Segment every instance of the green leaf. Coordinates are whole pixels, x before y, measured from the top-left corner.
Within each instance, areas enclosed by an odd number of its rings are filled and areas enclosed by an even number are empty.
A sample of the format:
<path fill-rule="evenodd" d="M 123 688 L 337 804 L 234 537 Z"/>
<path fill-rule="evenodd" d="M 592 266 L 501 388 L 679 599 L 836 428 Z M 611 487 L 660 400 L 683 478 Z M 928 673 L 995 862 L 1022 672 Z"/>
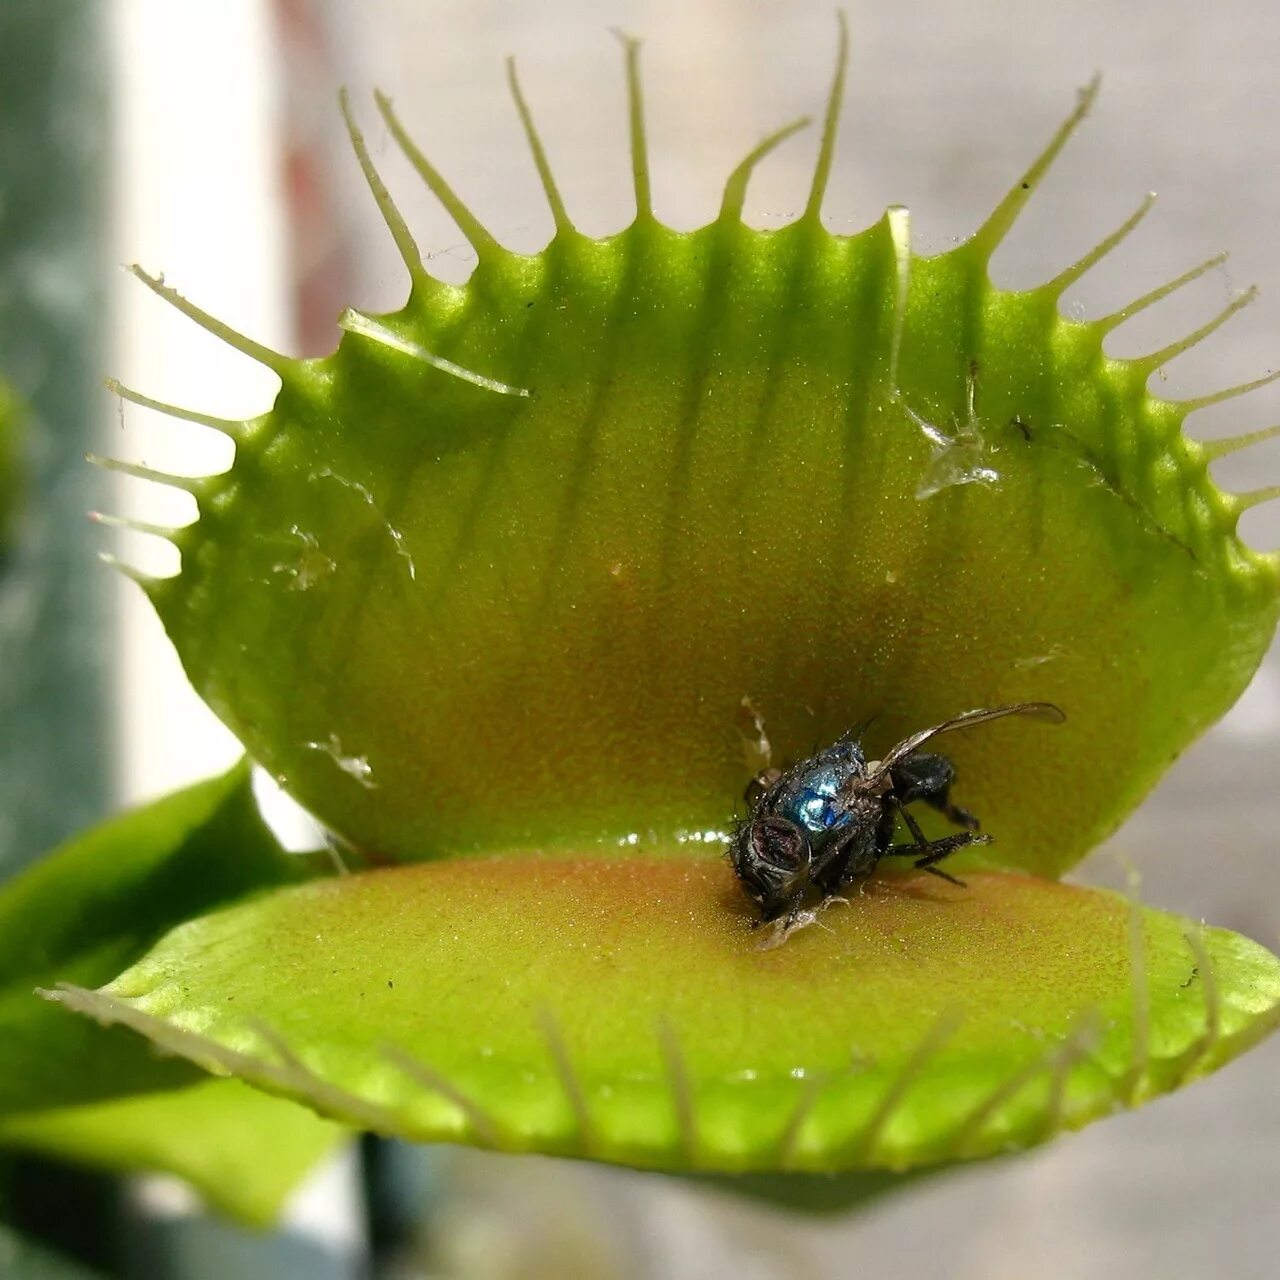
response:
<path fill-rule="evenodd" d="M 748 776 L 740 729 L 744 697 L 757 709 L 780 763 L 871 719 L 870 751 L 975 706 L 1050 699 L 1071 716 L 1061 730 L 1008 721 L 947 742 L 961 771 L 957 796 L 998 838 L 986 861 L 1056 875 L 1076 862 L 1142 798 L 1172 758 L 1236 700 L 1267 648 L 1280 612 L 1280 555 L 1255 553 L 1236 536 L 1240 513 L 1271 494 L 1224 495 L 1209 476 L 1209 461 L 1266 433 L 1207 446 L 1181 432 L 1197 401 L 1169 402 L 1147 391 L 1149 377 L 1248 298 L 1185 342 L 1130 360 L 1107 355 L 1103 339 L 1167 289 L 1101 320 L 1068 320 L 1058 310 L 1061 292 L 1138 221 L 1052 281 L 1021 293 L 995 287 L 987 263 L 1092 98 L 1092 89 L 1043 155 L 968 242 L 932 258 L 913 254 L 905 209 L 852 236 L 829 233 L 819 217 L 840 100 L 837 82 L 810 201 L 792 226 L 759 232 L 740 220 L 749 170 L 789 129 L 772 138 L 730 177 L 720 218 L 687 235 L 662 226 L 651 210 L 635 46 L 628 46 L 638 218 L 621 234 L 593 241 L 575 229 L 535 148 L 557 218 L 555 239 L 530 258 L 505 250 L 472 216 L 378 99 L 391 131 L 477 251 L 475 274 L 459 288 L 432 279 L 353 127 L 353 141 L 413 282 L 406 308 L 385 318 L 345 312 L 343 343 L 328 359 L 296 362 L 229 331 L 158 280 L 139 273 L 158 294 L 281 376 L 273 409 L 246 422 L 212 422 L 236 439 L 234 468 L 203 480 L 169 479 L 197 496 L 200 521 L 175 533 L 182 574 L 145 584 L 198 690 L 275 776 L 353 845 L 399 860 L 528 846 L 610 854 L 655 832 L 655 849 L 724 829 Z"/>
<path fill-rule="evenodd" d="M 186 1180 L 214 1207 L 251 1226 L 267 1227 L 275 1222 L 287 1196 L 312 1167 L 350 1134 L 340 1126 L 321 1119 L 306 1109 L 232 1081 L 204 1081 L 190 1087 L 107 1102 L 29 1113 L 0 1120 L 0 1144 L 123 1172 L 170 1172 Z"/>
<path fill-rule="evenodd" d="M 0 1274 L 7 1280 L 106 1280 L 102 1273 L 88 1268 L 32 1242 L 0 1223 Z"/>
<path fill-rule="evenodd" d="M 55 997 L 102 1020 L 124 1023 L 199 1064 L 305 1101 L 345 1122 L 421 1141 L 461 1141 L 498 1149 L 578 1156 L 670 1171 L 816 1172 L 917 1166 L 1025 1147 L 1127 1105 L 1136 1105 L 1215 1069 L 1270 1031 L 1280 1016 L 1280 960 L 1245 938 L 1132 905 L 1116 895 L 1013 874 L 975 873 L 964 890 L 925 876 L 881 882 L 770 950 L 724 863 L 671 859 L 458 860 L 370 873 L 283 890 L 182 925 L 100 993 L 66 988 Z"/>
<path fill-rule="evenodd" d="M 257 813 L 247 765 L 110 820 L 64 844 L 0 888 L 0 1114 L 68 1105 L 189 1083 L 197 1077 L 187 1064 L 149 1054 L 134 1038 L 63 1016 L 33 996 L 34 988 L 63 981 L 94 985 L 105 981 L 142 954 L 166 929 L 192 916 L 260 888 L 292 883 L 303 877 L 298 862 L 284 853 Z"/>

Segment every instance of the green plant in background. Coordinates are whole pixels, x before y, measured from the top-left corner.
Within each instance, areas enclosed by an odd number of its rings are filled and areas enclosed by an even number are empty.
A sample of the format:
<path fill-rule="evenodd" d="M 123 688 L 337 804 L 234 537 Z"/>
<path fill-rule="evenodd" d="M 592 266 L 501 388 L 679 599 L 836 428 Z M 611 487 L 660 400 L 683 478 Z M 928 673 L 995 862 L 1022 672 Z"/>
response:
<path fill-rule="evenodd" d="M 229 1081 L 213 1081 L 189 1064 L 155 1055 L 134 1036 L 67 1019 L 59 1011 L 32 998 L 32 988 L 68 979 L 96 986 L 139 958 L 167 929 L 194 915 L 269 886 L 292 884 L 305 877 L 304 863 L 284 854 L 258 815 L 244 765 L 224 776 L 185 790 L 137 812 L 123 815 L 68 843 L 7 883 L 0 897 L 0 1145 L 121 1168 L 170 1170 L 189 1178 L 216 1205 L 251 1223 L 267 1225 L 298 1178 L 343 1137 L 339 1127 Z"/>
<path fill-rule="evenodd" d="M 8 550 L 13 536 L 18 508 L 20 487 L 19 468 L 19 411 L 16 399 L 4 383 L 0 381 L 0 562 Z"/>
<path fill-rule="evenodd" d="M 242 773 L 180 795 L 61 852 L 6 890 L 31 930 L 11 969 L 12 1076 L 74 1037 L 103 1044 L 92 1102 L 67 1083 L 51 1116 L 28 1086 L 0 1138 L 179 1169 L 216 1192 L 253 1144 L 200 1161 L 201 1130 L 174 1122 L 185 1106 L 244 1130 L 299 1109 L 140 1055 L 142 1040 L 18 998 L 37 981 L 70 1007 L 142 1034 L 178 1059 L 303 1103 L 348 1125 L 415 1139 L 582 1156 L 676 1172 L 784 1175 L 774 1193 L 795 1200 L 799 1174 L 905 1169 L 1022 1148 L 1208 1073 L 1268 1033 L 1280 1017 L 1280 961 L 1250 941 L 1057 880 L 1132 810 L 1171 759 L 1230 706 L 1249 681 L 1277 625 L 1280 556 L 1251 551 L 1235 533 L 1241 512 L 1278 491 L 1225 495 L 1207 475 L 1211 459 L 1267 435 L 1197 445 L 1181 433 L 1187 413 L 1250 388 L 1174 403 L 1150 396 L 1147 378 L 1249 301 L 1245 294 L 1189 338 L 1132 361 L 1103 353 L 1106 334 L 1213 263 L 1098 321 L 1060 316 L 1061 293 L 1132 231 L 1150 202 L 1094 251 L 1041 288 L 1009 293 L 990 283 L 988 261 L 1093 98 L 1091 87 L 1046 151 L 969 241 L 935 258 L 913 254 L 905 209 L 856 236 L 831 235 L 820 222 L 844 83 L 844 36 L 806 211 L 788 228 L 757 232 L 740 219 L 752 168 L 804 122 L 770 136 L 729 176 L 719 217 L 697 233 L 672 232 L 653 216 L 636 43 L 626 45 L 637 220 L 619 235 L 593 241 L 574 229 L 513 73 L 510 84 L 557 227 L 549 247 L 526 258 L 493 240 L 378 99 L 389 130 L 477 251 L 477 270 L 461 288 L 431 278 L 347 111 L 355 152 L 413 282 L 409 303 L 394 315 L 343 314 L 344 340 L 330 358 L 295 362 L 236 334 L 142 271 L 144 283 L 281 377 L 273 410 L 246 422 L 221 421 L 119 388 L 126 399 L 228 432 L 238 449 L 229 473 L 193 480 L 108 464 L 194 493 L 200 520 L 169 535 L 183 557 L 178 577 L 142 579 L 196 686 L 259 761 L 345 841 L 356 874 L 286 884 L 285 863 L 246 806 Z M 736 800 L 765 743 L 791 760 L 873 716 L 873 749 L 969 707 L 1051 699 L 1070 713 L 1061 729 L 1007 721 L 953 741 L 963 796 L 999 840 L 963 856 L 966 889 L 918 877 L 886 878 L 771 950 L 721 854 Z M 269 1157 L 271 1188 L 230 1207 L 265 1218 L 303 1162 L 333 1139 L 328 1127 Z M 89 940 L 47 920 L 54 885 L 74 903 L 114 902 Z M 122 1155 L 112 1107 L 156 1107 L 151 1145 Z M 177 905 L 161 887 L 180 864 L 188 897 Z"/>

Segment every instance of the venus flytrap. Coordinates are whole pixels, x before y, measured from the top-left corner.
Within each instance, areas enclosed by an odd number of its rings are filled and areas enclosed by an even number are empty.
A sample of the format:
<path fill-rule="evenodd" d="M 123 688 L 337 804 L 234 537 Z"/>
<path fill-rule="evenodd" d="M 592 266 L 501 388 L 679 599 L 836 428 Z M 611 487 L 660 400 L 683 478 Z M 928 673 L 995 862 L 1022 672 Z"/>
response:
<path fill-rule="evenodd" d="M 194 493 L 199 521 L 168 534 L 182 555 L 176 578 L 141 577 L 196 686 L 257 758 L 349 845 L 361 873 L 272 891 L 181 923 L 105 986 L 63 985 L 54 998 L 211 1070 L 304 1102 L 349 1124 L 416 1139 L 573 1155 L 676 1172 L 795 1174 L 919 1167 L 1025 1147 L 1208 1073 L 1268 1033 L 1280 1016 L 1280 961 L 1250 941 L 1056 881 L 1132 810 L 1171 759 L 1235 701 L 1266 651 L 1280 609 L 1280 559 L 1239 541 L 1239 515 L 1277 490 L 1223 494 L 1207 464 L 1275 433 L 1197 444 L 1182 434 L 1187 414 L 1268 380 L 1178 403 L 1151 396 L 1148 378 L 1248 302 L 1244 294 L 1196 333 L 1142 358 L 1112 359 L 1102 349 L 1107 333 L 1212 263 L 1098 321 L 1062 317 L 1061 293 L 1135 230 L 1151 199 L 1091 253 L 1043 286 L 1016 293 L 992 285 L 987 263 L 1093 99 L 1092 85 L 1044 152 L 969 241 L 933 258 L 914 254 L 905 209 L 850 237 L 822 226 L 846 64 L 844 32 L 805 212 L 789 227 L 759 232 L 740 217 L 751 170 L 805 122 L 770 136 L 730 176 L 716 221 L 690 234 L 665 228 L 652 208 L 636 42 L 625 43 L 636 220 L 620 234 L 594 241 L 575 229 L 512 67 L 510 84 L 557 230 L 541 254 L 512 254 L 474 216 L 378 96 L 388 130 L 477 252 L 477 268 L 461 287 L 433 279 L 344 102 L 355 154 L 412 281 L 408 304 L 390 316 L 346 312 L 333 356 L 297 362 L 233 332 L 141 270 L 151 289 L 281 377 L 275 406 L 253 420 L 228 422 L 119 389 L 126 399 L 225 431 L 237 443 L 234 467 L 218 477 L 179 478 L 108 464 Z M 882 880 L 772 951 L 758 949 L 752 911 L 721 854 L 744 781 L 743 706 L 783 762 L 869 719 L 868 753 L 968 708 L 1032 701 L 1058 703 L 1070 720 L 1034 742 L 1008 721 L 948 739 L 963 802 L 998 840 L 950 861 L 968 888 L 911 877 Z"/>

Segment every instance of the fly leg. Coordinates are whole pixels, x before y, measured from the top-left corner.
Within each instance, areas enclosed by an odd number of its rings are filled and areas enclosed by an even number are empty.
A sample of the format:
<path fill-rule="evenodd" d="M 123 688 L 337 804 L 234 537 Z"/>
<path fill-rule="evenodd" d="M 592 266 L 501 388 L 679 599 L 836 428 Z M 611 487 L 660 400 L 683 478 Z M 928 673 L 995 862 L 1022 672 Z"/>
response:
<path fill-rule="evenodd" d="M 914 868 L 923 870 L 960 887 L 965 887 L 962 881 L 935 865 L 960 849 L 977 844 L 991 843 L 991 837 L 969 831 L 931 841 L 926 838 L 912 814 L 895 797 L 894 801 L 913 838 L 913 843 L 892 845 L 885 849 L 881 856 L 888 857 L 915 857 Z"/>

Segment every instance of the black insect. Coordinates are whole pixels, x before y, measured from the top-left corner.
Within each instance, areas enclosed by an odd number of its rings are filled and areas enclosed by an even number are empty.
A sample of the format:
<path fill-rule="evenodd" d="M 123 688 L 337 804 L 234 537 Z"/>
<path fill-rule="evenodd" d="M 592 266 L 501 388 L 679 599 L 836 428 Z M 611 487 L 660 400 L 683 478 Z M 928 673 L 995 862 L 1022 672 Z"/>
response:
<path fill-rule="evenodd" d="M 1016 714 L 1060 724 L 1066 715 L 1052 703 L 1034 702 L 972 710 L 912 735 L 895 745 L 881 760 L 867 761 L 861 745 L 862 729 L 852 730 L 835 743 L 784 771 L 769 767 L 758 773 L 745 790 L 749 813 L 734 832 L 729 851 L 731 863 L 746 892 L 760 907 L 763 921 L 799 918 L 802 902 L 812 888 L 826 901 L 870 876 L 884 857 L 914 857 L 913 866 L 957 884 L 963 884 L 937 865 L 959 849 L 991 840 L 979 831 L 978 819 L 949 801 L 956 768 L 947 756 L 918 749 L 940 734 Z M 907 806 L 918 800 L 927 803 L 964 831 L 938 839 L 927 840 Z M 894 843 L 899 816 L 912 836 L 908 843 Z"/>

